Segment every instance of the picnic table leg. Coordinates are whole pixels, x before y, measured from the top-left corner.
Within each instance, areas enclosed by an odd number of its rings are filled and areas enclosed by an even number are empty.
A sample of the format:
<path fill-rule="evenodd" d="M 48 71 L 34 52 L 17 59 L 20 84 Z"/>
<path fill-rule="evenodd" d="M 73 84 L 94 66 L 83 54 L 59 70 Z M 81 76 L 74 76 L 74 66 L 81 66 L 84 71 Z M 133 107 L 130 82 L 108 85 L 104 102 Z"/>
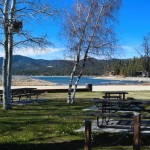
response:
<path fill-rule="evenodd" d="M 3 102 L 3 95 L 0 95 L 1 97 L 1 102 Z"/>
<path fill-rule="evenodd" d="M 120 99 L 121 97 L 122 100 L 122 95 L 120 93 L 119 96 L 120 98 L 117 98 Z"/>
<path fill-rule="evenodd" d="M 123 100 L 125 100 L 125 94 L 123 94 Z"/>
<path fill-rule="evenodd" d="M 105 117 L 102 117 L 101 120 L 102 121 L 100 125 L 99 119 L 101 118 L 97 117 L 97 125 L 99 128 L 103 127 L 105 119 Z"/>
<path fill-rule="evenodd" d="M 104 121 L 107 125 L 110 119 L 110 118 L 109 116 L 107 120 L 107 117 L 102 117 L 101 120 L 101 125 L 99 121 L 99 119 L 101 118 L 97 117 L 97 125 L 99 128 L 103 126 L 104 125 Z M 106 106 L 107 108 L 107 102 L 106 104 L 105 102 L 101 104 L 102 109 L 101 107 L 102 113 L 106 113 L 107 111 Z M 109 108 L 111 105 L 111 103 L 109 103 Z M 108 109 L 109 113 L 111 112 L 109 111 Z"/>

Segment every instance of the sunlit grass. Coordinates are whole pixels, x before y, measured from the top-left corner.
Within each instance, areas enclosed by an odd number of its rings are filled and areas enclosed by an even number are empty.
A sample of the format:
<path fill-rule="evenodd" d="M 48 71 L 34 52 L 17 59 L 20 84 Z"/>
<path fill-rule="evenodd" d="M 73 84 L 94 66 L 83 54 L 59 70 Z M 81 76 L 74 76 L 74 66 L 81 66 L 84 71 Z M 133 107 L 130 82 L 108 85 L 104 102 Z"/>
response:
<path fill-rule="evenodd" d="M 82 111 L 83 108 L 86 108 L 92 105 L 91 99 L 97 97 L 102 97 L 102 92 L 79 92 L 76 96 L 75 104 L 67 104 L 67 93 L 54 93 L 44 94 L 40 96 L 40 99 L 48 101 L 39 102 L 25 105 L 17 105 L 13 106 L 11 110 L 6 111 L 2 110 L 2 106 L 0 106 L 0 149 L 12 149 L 12 144 L 14 149 L 47 149 L 50 147 L 55 150 L 58 149 L 62 150 L 64 145 L 64 150 L 83 149 L 84 145 L 84 132 L 78 133 L 75 132 L 75 129 L 79 129 L 80 127 L 84 126 L 84 120 L 88 117 L 85 112 Z M 99 138 L 99 142 L 94 142 L 96 143 L 93 147 L 93 149 L 132 149 L 132 138 L 126 138 L 126 144 L 118 143 L 110 148 L 107 144 L 109 138 L 113 143 L 113 139 L 121 135 L 115 135 L 115 136 L 107 134 L 102 134 L 98 133 Z M 150 96 L 150 92 L 129 92 L 129 97 L 141 97 L 146 99 Z M 91 119 L 95 119 L 93 116 Z M 100 139 L 103 138 L 103 140 Z"/>

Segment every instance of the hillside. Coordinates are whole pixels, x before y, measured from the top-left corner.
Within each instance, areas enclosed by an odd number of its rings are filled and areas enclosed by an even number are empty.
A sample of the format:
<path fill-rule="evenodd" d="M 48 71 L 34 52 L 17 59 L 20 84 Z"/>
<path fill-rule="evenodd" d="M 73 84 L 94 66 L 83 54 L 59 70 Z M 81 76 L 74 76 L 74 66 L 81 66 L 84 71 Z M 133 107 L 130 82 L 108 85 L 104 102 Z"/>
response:
<path fill-rule="evenodd" d="M 38 59 L 34 59 L 27 57 L 18 55 L 14 55 L 13 58 L 12 71 L 14 75 L 70 75 L 71 71 L 73 67 L 74 62 L 73 61 L 65 60 L 48 60 Z M 107 65 L 108 64 L 106 60 L 99 60 L 91 58 L 89 58 L 86 65 L 84 73 L 86 75 L 102 75 Z M 3 58 L 1 56 L 0 59 L 0 67 L 2 67 Z M 80 63 L 80 67 L 82 64 L 83 63 Z"/>
<path fill-rule="evenodd" d="M 12 71 L 13 75 L 40 75 L 51 76 L 55 75 L 60 76 L 65 76 L 70 75 L 74 65 L 74 62 L 70 60 L 48 60 L 38 59 L 34 59 L 27 57 L 18 55 L 14 55 L 13 58 Z M 116 59 L 104 60 L 100 60 L 92 58 L 88 58 L 85 67 L 85 68 L 83 75 L 91 76 L 89 75 L 95 75 L 99 76 L 104 74 L 107 72 L 112 72 L 116 75 L 133 76 L 135 76 L 140 75 L 136 73 L 140 73 L 141 76 L 141 72 L 145 74 L 145 68 L 144 63 L 141 58 L 125 59 Z M 3 59 L 4 58 L 0 57 L 0 74 L 2 71 L 2 65 Z M 82 67 L 82 61 L 80 61 L 79 68 L 76 73 L 76 75 L 78 75 L 80 70 Z"/>

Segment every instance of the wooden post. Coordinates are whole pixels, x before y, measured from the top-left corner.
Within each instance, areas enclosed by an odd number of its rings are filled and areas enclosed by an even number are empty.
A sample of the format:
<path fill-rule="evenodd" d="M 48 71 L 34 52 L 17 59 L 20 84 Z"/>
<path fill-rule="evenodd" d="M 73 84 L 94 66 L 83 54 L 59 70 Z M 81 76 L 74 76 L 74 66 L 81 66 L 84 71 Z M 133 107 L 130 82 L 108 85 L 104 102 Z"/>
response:
<path fill-rule="evenodd" d="M 140 114 L 138 113 L 134 113 L 133 122 L 133 150 L 140 150 L 140 122 L 141 122 L 140 118 Z"/>
<path fill-rule="evenodd" d="M 84 150 L 91 150 L 91 120 L 90 119 L 86 119 L 85 122 L 85 145 Z"/>

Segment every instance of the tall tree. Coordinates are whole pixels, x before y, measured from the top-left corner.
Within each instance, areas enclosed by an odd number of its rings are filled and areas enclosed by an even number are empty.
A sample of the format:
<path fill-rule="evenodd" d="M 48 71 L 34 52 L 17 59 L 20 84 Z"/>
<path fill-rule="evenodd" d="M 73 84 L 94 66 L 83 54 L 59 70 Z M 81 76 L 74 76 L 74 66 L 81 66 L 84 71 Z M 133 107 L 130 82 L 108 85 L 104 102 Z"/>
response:
<path fill-rule="evenodd" d="M 40 20 L 41 21 L 46 18 L 52 17 L 53 15 L 57 13 L 57 12 L 51 5 L 50 1 L 46 0 L 47 1 L 41 0 L 0 0 L 0 20 L 1 22 L 0 27 L 1 35 L 0 43 L 4 48 L 4 55 L 2 71 L 3 89 L 3 109 L 8 109 L 10 108 L 11 96 L 11 84 L 12 72 L 11 74 L 12 66 L 12 61 L 13 49 L 16 47 L 22 48 L 24 47 L 28 48 L 29 46 L 34 48 L 34 47 L 43 49 L 45 47 L 51 44 L 48 40 L 47 40 L 45 35 L 41 35 L 33 36 L 33 32 L 27 30 L 29 30 L 29 26 L 34 25 L 35 27 L 35 22 Z M 20 30 L 22 29 L 22 22 L 24 22 L 24 30 Z"/>
<path fill-rule="evenodd" d="M 144 70 L 146 71 L 146 76 L 149 77 L 150 77 L 150 31 L 148 34 L 143 37 L 143 41 L 141 45 L 141 48 L 137 49 L 138 53 L 140 54 Z"/>
<path fill-rule="evenodd" d="M 73 8 L 71 11 L 67 11 L 66 16 L 66 18 L 64 28 L 65 33 L 68 40 L 68 47 L 73 56 L 74 53 L 76 57 L 75 59 L 75 63 L 70 77 L 70 81 L 68 93 L 68 97 L 67 102 L 69 103 L 73 103 L 75 98 L 76 89 L 78 85 L 80 79 L 83 73 L 86 63 L 87 58 L 90 56 L 107 55 L 111 55 L 114 49 L 116 42 L 115 34 L 113 26 L 113 24 L 116 18 L 118 8 L 120 7 L 121 0 L 76 0 L 74 4 Z M 77 79 L 74 86 L 73 94 L 71 93 L 73 84 L 73 80 L 76 70 L 78 70 L 79 72 Z M 83 60 L 82 62 L 82 66 L 79 70 L 78 66 L 81 59 Z"/>

